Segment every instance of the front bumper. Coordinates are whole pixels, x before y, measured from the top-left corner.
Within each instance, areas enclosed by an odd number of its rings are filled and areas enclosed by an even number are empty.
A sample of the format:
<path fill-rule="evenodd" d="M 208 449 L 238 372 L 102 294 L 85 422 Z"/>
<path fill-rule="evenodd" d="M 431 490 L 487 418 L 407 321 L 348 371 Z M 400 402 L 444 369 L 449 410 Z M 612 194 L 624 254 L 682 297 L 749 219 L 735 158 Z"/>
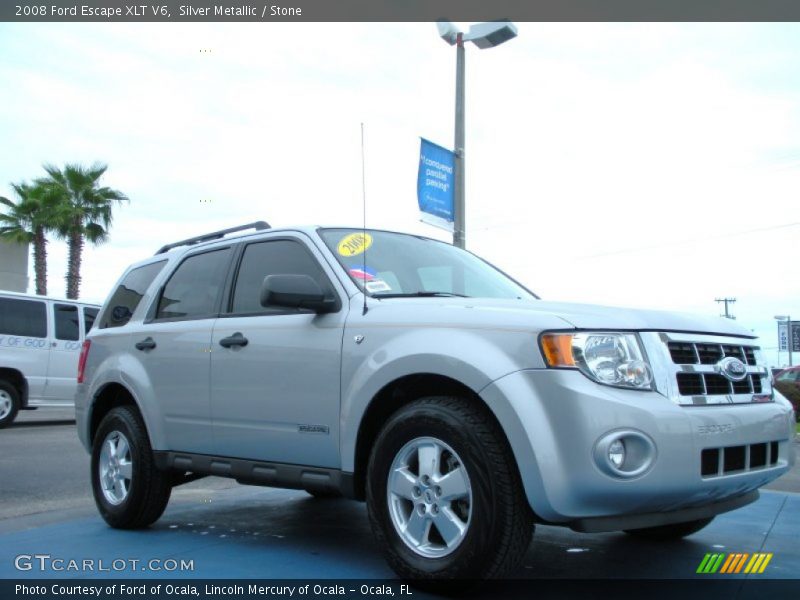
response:
<path fill-rule="evenodd" d="M 481 391 L 481 396 L 494 411 L 506 433 L 515 456 L 529 503 L 541 520 L 593 531 L 651 526 L 709 516 L 730 510 L 728 501 L 743 497 L 785 473 L 795 461 L 791 445 L 794 432 L 791 405 L 779 396 L 775 402 L 741 405 L 679 406 L 657 392 L 643 392 L 598 385 L 574 370 L 522 370 L 497 380 Z M 599 440 L 613 431 L 629 431 L 645 435 L 654 445 L 653 461 L 646 470 L 635 476 L 621 479 L 598 466 L 596 447 Z M 704 449 L 750 446 L 767 443 L 775 459 L 760 468 L 735 470 L 712 476 L 702 476 L 701 457 Z M 702 507 L 703 517 L 690 516 Z M 750 495 L 746 503 L 758 496 Z"/>

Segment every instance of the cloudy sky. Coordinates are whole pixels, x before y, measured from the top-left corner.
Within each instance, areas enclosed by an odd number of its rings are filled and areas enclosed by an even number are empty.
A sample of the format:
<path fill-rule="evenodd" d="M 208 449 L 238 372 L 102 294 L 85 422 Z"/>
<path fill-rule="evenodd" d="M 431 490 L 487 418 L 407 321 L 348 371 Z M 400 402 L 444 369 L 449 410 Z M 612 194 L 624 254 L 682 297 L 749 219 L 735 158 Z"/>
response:
<path fill-rule="evenodd" d="M 519 38 L 492 50 L 467 49 L 467 245 L 548 299 L 679 310 L 718 315 L 717 297 L 736 297 L 733 312 L 741 323 L 759 333 L 769 361 L 778 365 L 775 314 L 800 314 L 800 24 L 569 24 L 519 23 Z M 86 250 L 82 298 L 103 301 L 123 268 L 169 241 L 262 218 L 277 226 L 300 224 L 358 225 L 361 221 L 360 123 L 366 123 L 367 225 L 448 238 L 448 234 L 419 222 L 415 197 L 420 136 L 452 147 L 455 52 L 437 37 L 434 24 L 4 24 L 0 24 L 0 195 L 13 195 L 8 184 L 40 176 L 42 163 L 106 161 L 110 167 L 103 183 L 124 191 L 132 201 L 117 210 L 109 244 Z M 63 295 L 66 252 L 62 242 L 50 243 L 49 281 L 51 294 Z"/>

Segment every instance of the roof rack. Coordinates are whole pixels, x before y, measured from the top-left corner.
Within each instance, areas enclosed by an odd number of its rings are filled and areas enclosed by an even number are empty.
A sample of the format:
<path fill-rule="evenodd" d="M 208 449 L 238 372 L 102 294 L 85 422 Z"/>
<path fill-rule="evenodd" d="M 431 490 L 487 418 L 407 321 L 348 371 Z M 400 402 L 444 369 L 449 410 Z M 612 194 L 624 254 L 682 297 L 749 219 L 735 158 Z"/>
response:
<path fill-rule="evenodd" d="M 162 246 L 156 253 L 156 255 L 164 253 L 172 249 L 179 247 L 222 238 L 228 234 L 252 229 L 259 231 L 272 228 L 266 221 L 257 221 L 252 223 L 205 234 L 176 242 Z"/>

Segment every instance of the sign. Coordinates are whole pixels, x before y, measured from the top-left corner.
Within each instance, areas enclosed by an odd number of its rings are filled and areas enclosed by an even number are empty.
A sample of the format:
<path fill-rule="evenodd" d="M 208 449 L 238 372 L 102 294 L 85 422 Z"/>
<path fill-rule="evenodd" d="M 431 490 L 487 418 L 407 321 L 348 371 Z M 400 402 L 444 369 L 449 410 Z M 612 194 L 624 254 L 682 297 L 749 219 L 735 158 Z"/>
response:
<path fill-rule="evenodd" d="M 419 207 L 422 221 L 434 226 L 453 232 L 454 228 L 454 172 L 455 156 L 453 152 L 422 138 L 421 143 L 417 190 Z"/>
<path fill-rule="evenodd" d="M 778 322 L 778 332 L 779 340 L 778 349 L 780 352 L 784 352 L 788 351 L 788 324 L 785 322 Z"/>
<path fill-rule="evenodd" d="M 790 332 L 789 323 L 785 322 L 778 322 L 778 331 L 779 337 L 778 350 L 781 352 L 787 352 L 789 349 L 789 343 L 791 338 L 791 352 L 800 352 L 800 321 L 791 321 L 791 335 Z"/>
<path fill-rule="evenodd" d="M 792 352 L 800 352 L 800 321 L 791 321 L 791 336 Z"/>

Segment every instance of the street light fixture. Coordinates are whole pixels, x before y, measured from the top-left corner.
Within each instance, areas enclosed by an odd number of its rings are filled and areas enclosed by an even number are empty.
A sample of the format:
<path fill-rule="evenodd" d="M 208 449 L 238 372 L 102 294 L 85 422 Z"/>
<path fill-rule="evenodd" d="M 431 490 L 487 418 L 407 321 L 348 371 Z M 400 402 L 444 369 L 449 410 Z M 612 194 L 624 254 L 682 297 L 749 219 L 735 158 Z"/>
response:
<path fill-rule="evenodd" d="M 455 172 L 454 189 L 455 202 L 454 209 L 454 223 L 453 244 L 461 249 L 465 247 L 465 99 L 465 55 L 464 42 L 472 41 L 479 49 L 493 48 L 517 36 L 517 27 L 509 21 L 498 21 L 473 24 L 465 34 L 448 21 L 439 21 L 437 25 L 440 37 L 448 43 L 457 46 L 455 123 L 455 141 L 454 145 L 455 161 L 454 168 Z"/>
<path fill-rule="evenodd" d="M 788 352 L 789 362 L 788 366 L 791 367 L 793 363 L 792 360 L 792 347 L 793 343 L 792 334 L 791 319 L 790 315 L 776 315 L 774 320 L 781 322 L 787 322 L 787 346 Z M 779 344 L 778 352 L 780 352 L 780 346 Z"/>

